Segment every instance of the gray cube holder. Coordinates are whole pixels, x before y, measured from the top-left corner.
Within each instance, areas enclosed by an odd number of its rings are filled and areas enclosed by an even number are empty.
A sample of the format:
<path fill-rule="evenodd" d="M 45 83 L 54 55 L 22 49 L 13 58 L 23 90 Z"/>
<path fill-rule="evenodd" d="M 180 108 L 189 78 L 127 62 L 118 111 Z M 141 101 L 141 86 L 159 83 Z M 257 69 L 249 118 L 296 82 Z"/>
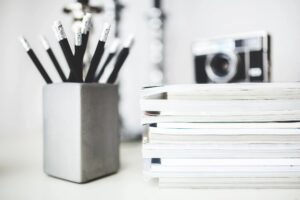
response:
<path fill-rule="evenodd" d="M 44 172 L 51 176 L 79 183 L 84 183 L 103 176 L 117 172 L 119 168 L 119 145 L 120 141 L 119 130 L 118 101 L 118 89 L 117 85 L 107 84 L 64 83 L 46 85 L 43 89 L 43 112 L 44 134 L 43 140 L 44 146 Z"/>

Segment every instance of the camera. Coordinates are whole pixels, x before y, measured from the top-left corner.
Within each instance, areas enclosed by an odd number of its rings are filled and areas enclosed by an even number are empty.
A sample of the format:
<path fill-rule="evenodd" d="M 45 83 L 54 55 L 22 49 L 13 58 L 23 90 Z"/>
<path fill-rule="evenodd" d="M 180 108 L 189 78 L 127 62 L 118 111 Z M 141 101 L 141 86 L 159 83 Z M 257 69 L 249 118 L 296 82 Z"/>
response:
<path fill-rule="evenodd" d="M 192 51 L 194 58 L 196 81 L 198 83 L 219 83 L 242 82 L 270 82 L 271 59 L 270 44 L 271 46 L 270 35 L 266 32 L 256 32 L 254 33 L 247 33 L 234 36 L 222 37 L 207 39 L 195 42 L 192 47 Z"/>

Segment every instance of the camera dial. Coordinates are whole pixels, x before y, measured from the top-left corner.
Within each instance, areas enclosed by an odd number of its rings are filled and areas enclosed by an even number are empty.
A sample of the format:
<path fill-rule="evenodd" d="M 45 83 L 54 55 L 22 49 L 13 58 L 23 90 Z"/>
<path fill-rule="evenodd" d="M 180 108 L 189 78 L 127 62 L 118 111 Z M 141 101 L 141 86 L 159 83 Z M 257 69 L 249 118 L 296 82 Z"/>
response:
<path fill-rule="evenodd" d="M 235 53 L 233 52 L 220 52 L 218 53 L 209 55 L 205 68 L 205 70 L 209 79 L 213 82 L 218 83 L 224 83 L 228 82 L 233 79 L 236 74 L 237 70 L 237 57 Z"/>

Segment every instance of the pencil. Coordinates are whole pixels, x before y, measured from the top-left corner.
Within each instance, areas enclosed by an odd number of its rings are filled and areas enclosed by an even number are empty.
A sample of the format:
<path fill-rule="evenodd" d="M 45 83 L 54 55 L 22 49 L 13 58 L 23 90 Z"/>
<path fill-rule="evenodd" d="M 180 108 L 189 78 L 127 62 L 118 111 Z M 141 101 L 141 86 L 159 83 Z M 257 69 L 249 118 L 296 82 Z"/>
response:
<path fill-rule="evenodd" d="M 118 38 L 116 38 L 111 45 L 109 51 L 109 53 L 101 69 L 97 75 L 96 76 L 94 80 L 94 82 L 99 82 L 99 81 L 105 70 L 107 66 L 114 57 L 116 54 L 118 50 L 119 46 L 120 43 Z"/>
<path fill-rule="evenodd" d="M 82 26 L 81 30 L 82 34 L 82 39 L 81 52 L 80 59 L 82 59 L 83 61 L 84 56 L 87 46 L 88 42 L 89 34 L 91 27 L 91 15 L 92 17 L 91 13 L 86 13 L 83 18 L 82 22 Z"/>
<path fill-rule="evenodd" d="M 80 29 L 79 29 L 75 31 L 75 51 L 74 55 L 75 65 L 78 70 L 81 82 L 82 82 L 83 70 L 82 66 L 83 64 L 83 55 L 82 50 L 83 52 L 82 45 L 82 34 Z"/>
<path fill-rule="evenodd" d="M 53 25 L 53 29 L 57 38 L 57 39 L 65 57 L 70 69 L 70 74 L 74 75 L 74 78 L 70 76 L 69 77 L 68 81 L 73 82 L 80 82 L 83 80 L 80 78 L 80 74 L 74 63 L 73 54 L 62 25 L 60 21 L 55 21 Z"/>
<path fill-rule="evenodd" d="M 113 84 L 116 80 L 118 76 L 118 74 L 125 61 L 129 54 L 130 50 L 131 46 L 132 47 L 134 39 L 133 36 L 130 36 L 126 42 L 125 41 L 124 46 L 118 55 L 112 72 L 107 81 L 107 83 Z"/>
<path fill-rule="evenodd" d="M 100 62 L 104 52 L 104 49 L 105 43 L 107 39 L 110 28 L 110 24 L 106 23 L 105 23 L 99 40 L 95 51 L 91 61 L 90 68 L 89 66 L 88 72 L 86 77 L 85 82 L 92 82 L 94 81 L 94 77 L 97 70 L 97 68 Z"/>
<path fill-rule="evenodd" d="M 56 58 L 56 57 L 53 52 L 50 46 L 48 41 L 47 40 L 44 36 L 40 36 L 40 39 L 42 44 L 51 60 L 59 75 L 63 82 L 66 82 L 67 80 L 67 79 L 61 67 Z"/>
<path fill-rule="evenodd" d="M 31 59 L 38 70 L 44 79 L 46 83 L 50 84 L 52 81 L 47 73 L 41 63 L 32 49 L 29 44 L 27 40 L 22 36 L 19 38 L 22 45 Z"/>

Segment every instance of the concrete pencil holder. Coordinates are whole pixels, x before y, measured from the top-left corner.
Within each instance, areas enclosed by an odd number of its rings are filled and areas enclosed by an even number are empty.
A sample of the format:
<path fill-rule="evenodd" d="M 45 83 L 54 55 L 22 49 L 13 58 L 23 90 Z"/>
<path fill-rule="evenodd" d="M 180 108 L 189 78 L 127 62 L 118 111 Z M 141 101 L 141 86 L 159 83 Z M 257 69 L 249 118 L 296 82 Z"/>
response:
<path fill-rule="evenodd" d="M 117 85 L 107 84 L 64 83 L 46 85 L 43 89 L 43 98 L 44 148 L 44 172 L 51 176 L 79 183 L 83 183 L 110 174 L 117 172 L 119 165 L 119 145 L 120 141 L 119 132 L 118 103 L 118 89 Z"/>

